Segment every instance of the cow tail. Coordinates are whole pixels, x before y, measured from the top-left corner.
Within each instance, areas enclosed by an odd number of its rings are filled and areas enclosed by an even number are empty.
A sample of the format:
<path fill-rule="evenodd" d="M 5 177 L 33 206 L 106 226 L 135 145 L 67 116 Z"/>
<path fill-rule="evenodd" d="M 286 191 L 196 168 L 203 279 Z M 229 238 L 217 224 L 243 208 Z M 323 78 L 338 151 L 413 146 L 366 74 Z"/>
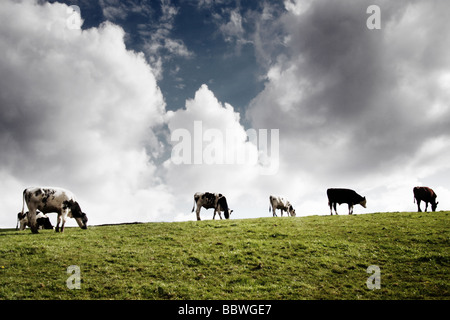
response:
<path fill-rule="evenodd" d="M 271 206 L 269 204 L 269 214 L 271 211 Z"/>
<path fill-rule="evenodd" d="M 26 190 L 24 190 L 23 193 L 23 204 L 21 213 L 21 217 L 25 216 L 24 215 L 24 210 L 25 196 Z M 18 230 L 19 222 L 20 221 L 18 216 L 17 219 L 16 230 Z"/>
<path fill-rule="evenodd" d="M 194 203 L 191 213 L 194 212 L 196 202 L 194 198 Z"/>
<path fill-rule="evenodd" d="M 23 192 L 23 200 L 22 213 L 22 217 L 24 214 L 24 206 L 25 202 L 26 188 Z"/>

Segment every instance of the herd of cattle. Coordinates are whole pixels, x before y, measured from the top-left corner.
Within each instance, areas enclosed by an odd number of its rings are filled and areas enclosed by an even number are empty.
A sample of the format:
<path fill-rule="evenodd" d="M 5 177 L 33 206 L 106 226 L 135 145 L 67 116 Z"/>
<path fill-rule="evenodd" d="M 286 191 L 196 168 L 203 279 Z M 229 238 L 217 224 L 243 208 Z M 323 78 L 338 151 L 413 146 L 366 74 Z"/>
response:
<path fill-rule="evenodd" d="M 81 209 L 75 197 L 70 191 L 60 188 L 48 188 L 34 187 L 23 190 L 23 200 L 22 211 L 18 213 L 16 229 L 24 230 L 28 225 L 33 233 L 38 233 L 38 229 L 54 229 L 46 213 L 57 213 L 57 224 L 55 230 L 59 233 L 59 226 L 62 219 L 61 232 L 64 232 L 64 227 L 67 217 L 74 218 L 77 222 L 80 228 L 86 229 L 88 219 L 85 213 Z M 194 205 L 192 213 L 197 205 L 196 214 L 197 220 L 200 220 L 200 211 L 202 207 L 206 209 L 214 208 L 213 220 L 217 212 L 222 220 L 221 211 L 226 219 L 228 220 L 233 210 L 230 210 L 225 196 L 219 193 L 201 192 L 194 193 Z M 350 216 L 353 212 L 353 206 L 359 204 L 366 209 L 366 198 L 361 196 L 353 190 L 349 189 L 333 188 L 327 190 L 328 203 L 331 215 L 333 215 L 333 207 L 337 216 L 336 204 L 347 203 Z M 425 187 L 414 187 L 413 191 L 415 203 L 417 200 L 418 211 L 421 212 L 420 204 L 423 200 L 425 203 L 425 211 L 427 211 L 429 202 L 431 204 L 432 212 L 436 210 L 438 203 L 436 200 L 437 195 L 431 188 Z M 269 196 L 270 203 L 269 210 L 273 212 L 273 217 L 277 216 L 275 211 L 279 208 L 282 217 L 285 210 L 288 216 L 296 216 L 296 212 L 292 205 L 288 200 L 278 196 Z M 25 201 L 28 208 L 28 212 L 24 213 L 25 205 Z"/>

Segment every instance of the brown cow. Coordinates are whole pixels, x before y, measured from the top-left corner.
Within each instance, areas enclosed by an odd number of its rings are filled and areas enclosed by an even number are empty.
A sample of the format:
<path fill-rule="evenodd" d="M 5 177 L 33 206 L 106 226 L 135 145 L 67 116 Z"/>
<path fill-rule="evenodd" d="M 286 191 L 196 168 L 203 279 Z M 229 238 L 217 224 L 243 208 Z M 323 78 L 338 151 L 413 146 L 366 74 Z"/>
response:
<path fill-rule="evenodd" d="M 428 203 L 431 203 L 432 211 L 435 212 L 438 204 L 436 201 L 437 194 L 430 188 L 428 187 L 414 187 L 413 191 L 414 195 L 414 203 L 417 199 L 418 212 L 422 212 L 420 205 L 421 201 L 424 201 L 426 204 L 425 208 L 425 212 L 427 212 Z"/>

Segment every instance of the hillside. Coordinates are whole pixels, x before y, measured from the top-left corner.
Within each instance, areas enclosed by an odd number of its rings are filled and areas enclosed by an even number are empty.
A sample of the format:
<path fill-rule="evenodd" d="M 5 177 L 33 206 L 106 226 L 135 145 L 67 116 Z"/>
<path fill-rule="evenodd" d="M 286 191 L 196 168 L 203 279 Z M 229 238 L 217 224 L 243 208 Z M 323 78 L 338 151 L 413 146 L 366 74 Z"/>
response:
<path fill-rule="evenodd" d="M 28 231 L 0 230 L 0 299 L 449 299 L 449 283 L 450 251 L 449 240 L 450 212 L 430 213 L 381 213 L 347 216 L 319 216 L 168 223 L 154 223 L 91 227 L 87 230 L 68 227 L 62 235 L 46 229 L 35 236 Z M 370 265 L 379 266 L 381 273 L 380 290 L 368 290 L 366 283 L 370 275 L 366 271 Z M 66 284 L 68 267 L 73 265 L 80 267 L 81 289 L 69 289 Z"/>

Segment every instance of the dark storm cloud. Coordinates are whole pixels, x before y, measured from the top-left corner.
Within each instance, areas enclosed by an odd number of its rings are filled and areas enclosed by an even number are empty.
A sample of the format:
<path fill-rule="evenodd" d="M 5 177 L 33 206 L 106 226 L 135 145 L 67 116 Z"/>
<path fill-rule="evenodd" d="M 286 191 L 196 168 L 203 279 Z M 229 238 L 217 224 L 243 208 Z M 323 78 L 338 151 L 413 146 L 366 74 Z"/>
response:
<path fill-rule="evenodd" d="M 253 100 L 247 115 L 252 119 L 255 126 L 273 126 L 282 128 L 284 134 L 305 144 L 311 156 L 290 155 L 298 160 L 314 162 L 314 149 L 323 148 L 333 152 L 316 153 L 318 157 L 329 156 L 335 160 L 327 166 L 328 170 L 361 171 L 399 165 L 431 139 L 449 134 L 449 109 L 441 108 L 442 116 L 434 118 L 430 112 L 433 104 L 446 104 L 447 93 L 440 86 L 440 76 L 449 71 L 449 30 L 442 25 L 450 5 L 442 1 L 421 2 L 413 1 L 396 1 L 394 5 L 387 1 L 374 2 L 381 8 L 382 30 L 370 30 L 365 26 L 368 15 L 365 9 L 375 1 L 313 1 L 301 15 L 291 14 L 281 17 L 286 47 L 285 55 L 279 55 L 269 71 L 266 89 Z"/>

